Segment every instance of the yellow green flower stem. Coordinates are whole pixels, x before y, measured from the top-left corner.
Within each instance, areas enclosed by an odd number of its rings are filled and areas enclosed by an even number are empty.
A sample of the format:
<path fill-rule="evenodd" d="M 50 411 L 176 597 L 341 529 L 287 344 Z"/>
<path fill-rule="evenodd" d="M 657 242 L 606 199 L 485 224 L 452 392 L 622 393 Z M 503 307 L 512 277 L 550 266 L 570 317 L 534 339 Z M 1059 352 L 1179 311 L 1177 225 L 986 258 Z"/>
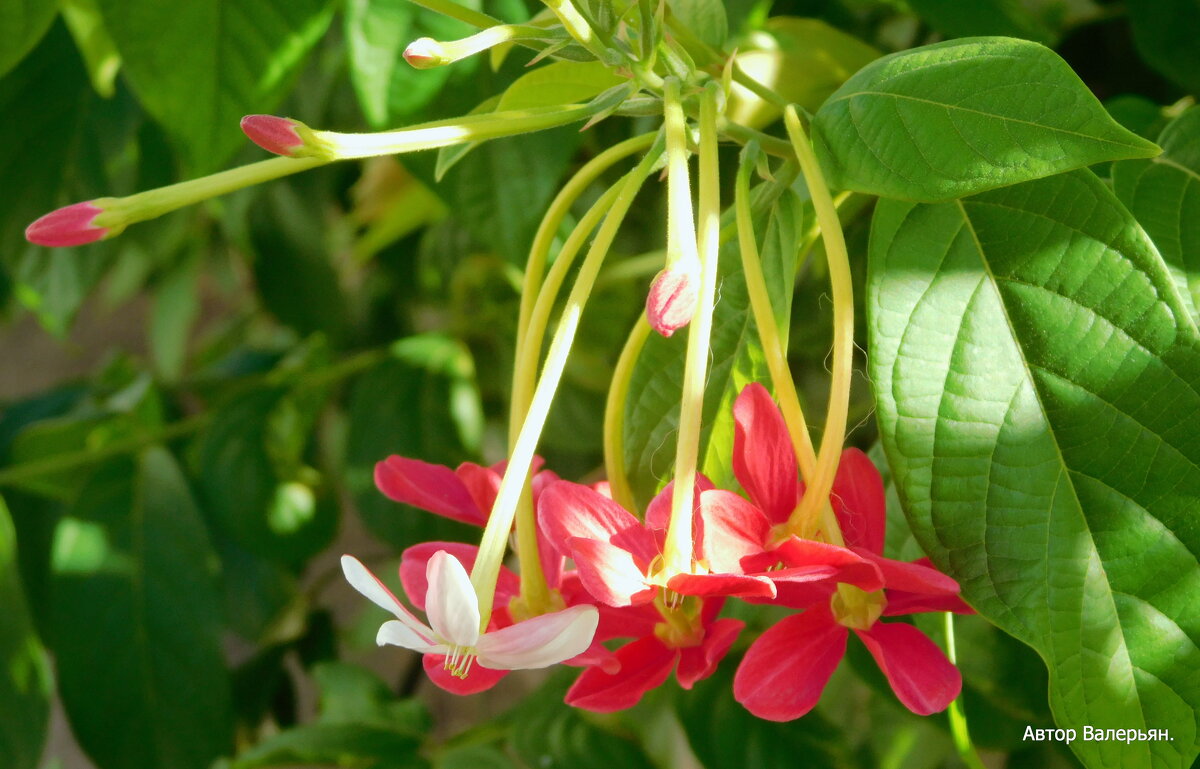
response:
<path fill-rule="evenodd" d="M 735 206 L 743 270 L 752 310 L 777 399 L 799 464 L 801 476 L 809 483 L 815 475 L 816 454 L 786 357 L 786 349 L 781 339 L 764 276 L 755 236 L 750 201 L 749 180 L 754 164 L 744 161 L 739 169 L 735 187 Z"/>
<path fill-rule="evenodd" d="M 548 40 L 555 34 L 544 28 L 528 25 L 519 25 L 497 24 L 460 40 L 446 41 L 439 41 L 426 37 L 413 42 L 406 51 L 406 58 L 410 51 L 416 50 L 420 55 L 430 58 L 426 63 L 412 62 L 414 67 L 425 68 L 447 65 L 505 43 L 533 40 Z"/>
<path fill-rule="evenodd" d="M 492 613 L 496 583 L 521 492 L 525 486 L 535 450 L 564 368 L 581 316 L 605 257 L 638 191 L 658 160 L 658 154 L 653 148 L 618 184 L 618 192 L 588 251 L 560 318 L 524 424 L 512 452 L 485 530 L 471 578 L 479 600 L 482 631 L 486 628 Z"/>
<path fill-rule="evenodd" d="M 714 88 L 706 88 L 702 97 L 699 127 L 699 166 L 698 233 L 701 274 L 697 306 L 689 326 L 681 398 L 681 409 L 677 442 L 671 517 L 664 545 L 662 577 L 669 578 L 672 574 L 692 572 L 694 487 L 697 470 L 705 384 L 710 346 L 712 320 L 715 297 L 720 234 L 719 163 L 717 152 L 717 96 Z"/>
<path fill-rule="evenodd" d="M 962 699 L 961 695 L 949 704 L 947 713 L 956 749 L 965 764 L 972 769 L 987 769 L 975 750 L 970 736 L 966 717 L 961 705 Z M 944 627 L 946 639 L 947 657 L 952 665 L 957 665 L 954 625 L 954 615 L 947 611 L 944 615 Z"/>
<path fill-rule="evenodd" d="M 605 64 L 615 64 L 610 60 L 611 41 L 606 38 L 598 27 L 590 22 L 570 0 L 543 0 L 544 4 L 553 11 L 568 34 Z"/>
<path fill-rule="evenodd" d="M 643 313 L 638 319 L 628 337 L 616 364 L 606 400 L 603 428 L 603 445 L 605 470 L 613 500 L 627 510 L 636 511 L 636 504 L 625 467 L 623 444 L 624 411 L 636 362 L 651 332 L 651 328 Z"/>
<path fill-rule="evenodd" d="M 794 531 L 812 531 L 819 518 L 822 531 L 836 544 L 841 544 L 840 530 L 828 502 L 846 434 L 853 359 L 854 310 L 852 281 L 848 255 L 837 211 L 811 146 L 793 106 L 789 105 L 784 112 L 785 124 L 803 175 L 808 186 L 827 254 L 833 300 L 834 327 L 831 386 L 829 404 L 816 467 L 803 499 L 789 520 L 789 527 Z"/>

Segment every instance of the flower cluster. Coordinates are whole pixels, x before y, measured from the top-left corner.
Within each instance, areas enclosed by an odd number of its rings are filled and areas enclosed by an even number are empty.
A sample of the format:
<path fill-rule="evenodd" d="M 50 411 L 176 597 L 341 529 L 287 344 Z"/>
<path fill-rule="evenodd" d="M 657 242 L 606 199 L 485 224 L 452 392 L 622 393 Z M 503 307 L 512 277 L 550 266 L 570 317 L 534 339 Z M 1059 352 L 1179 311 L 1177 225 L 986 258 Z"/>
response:
<path fill-rule="evenodd" d="M 426 627 L 352 557 L 343 560 L 347 578 L 360 592 L 397 616 L 382 626 L 377 641 L 421 652 L 432 681 L 461 695 L 489 688 L 511 669 L 544 667 L 561 661 L 584 669 L 566 696 L 569 704 L 595 711 L 627 709 L 673 674 L 684 689 L 712 674 L 744 629 L 743 621 L 719 616 L 728 598 L 795 609 L 750 643 L 734 679 L 735 698 L 757 716 L 773 720 L 794 720 L 813 708 L 842 657 L 851 632 L 866 646 L 904 706 L 921 715 L 943 711 L 960 691 L 962 678 L 937 645 L 911 624 L 881 620 L 921 612 L 970 612 L 958 596 L 958 585 L 923 559 L 909 563 L 883 557 L 885 502 L 883 482 L 871 461 L 857 449 L 844 450 L 829 499 L 843 543 L 830 544 L 827 531 L 799 537 L 791 520 L 805 493 L 783 418 L 764 386 L 751 383 L 735 401 L 734 471 L 747 496 L 715 487 L 700 475 L 692 496 L 693 548 L 689 572 L 670 574 L 662 566 L 674 488 L 670 484 L 651 501 L 642 518 L 613 501 L 605 484 L 590 486 L 564 481 L 545 469 L 533 475 L 531 486 L 538 524 L 539 559 L 558 610 L 531 617 L 520 616 L 518 576 L 503 566 L 495 587 L 496 609 L 484 629 L 467 571 L 473 567 L 479 549 L 459 543 L 429 542 L 403 552 L 399 577 L 410 602 L 430 617 Z M 393 456 L 376 466 L 376 484 L 389 498 L 467 523 L 484 525 L 497 493 L 503 467 L 486 468 L 467 463 L 456 470 Z"/>

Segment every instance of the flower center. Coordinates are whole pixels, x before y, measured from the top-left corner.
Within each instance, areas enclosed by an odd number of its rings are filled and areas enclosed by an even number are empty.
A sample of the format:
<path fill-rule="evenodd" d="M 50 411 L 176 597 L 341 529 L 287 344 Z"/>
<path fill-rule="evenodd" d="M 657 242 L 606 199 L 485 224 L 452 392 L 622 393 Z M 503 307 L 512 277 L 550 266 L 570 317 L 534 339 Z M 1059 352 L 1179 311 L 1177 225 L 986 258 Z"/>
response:
<path fill-rule="evenodd" d="M 443 666 L 452 676 L 462 679 L 466 679 L 476 658 L 473 647 L 464 647 L 455 645 L 450 648 L 450 653 L 445 656 Z"/>
<path fill-rule="evenodd" d="M 664 588 L 655 600 L 654 604 L 663 620 L 655 625 L 654 632 L 656 637 L 665 645 L 671 648 L 684 648 L 696 646 L 703 642 L 704 632 L 700 616 L 701 601 L 695 597 L 680 595 Z"/>
<path fill-rule="evenodd" d="M 883 591 L 867 592 L 853 585 L 839 584 L 836 592 L 831 599 L 831 609 L 836 621 L 846 627 L 857 630 L 868 630 L 880 616 L 887 603 Z"/>

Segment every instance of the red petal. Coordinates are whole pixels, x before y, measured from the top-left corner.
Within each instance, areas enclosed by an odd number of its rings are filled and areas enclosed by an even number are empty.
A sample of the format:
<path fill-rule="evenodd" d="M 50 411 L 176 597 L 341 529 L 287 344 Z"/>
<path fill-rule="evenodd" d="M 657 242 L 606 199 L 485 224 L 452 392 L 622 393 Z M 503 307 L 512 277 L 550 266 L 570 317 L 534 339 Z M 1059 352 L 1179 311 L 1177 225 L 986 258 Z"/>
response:
<path fill-rule="evenodd" d="M 974 614 L 974 610 L 957 595 L 934 595 L 888 590 L 886 593 L 887 603 L 882 616 L 897 616 L 909 614 L 929 612 L 949 612 L 961 614 Z"/>
<path fill-rule="evenodd" d="M 877 623 L 866 631 L 856 631 L 878 664 L 899 699 L 909 710 L 920 715 L 927 715 L 944 710 L 961 693 L 961 674 L 949 661 L 939 647 L 918 629 L 905 623 Z"/>
<path fill-rule="evenodd" d="M 848 583 L 869 591 L 882 589 L 884 582 L 879 570 L 875 564 L 876 558 L 865 553 L 826 543 L 792 537 L 782 543 L 774 550 L 745 558 L 741 564 L 746 572 L 761 573 L 779 564 L 786 568 L 766 574 L 777 581 L 787 578 L 793 581 L 812 581 L 804 574 L 816 574 L 818 578 L 823 573 L 819 567 L 832 568 L 837 572 L 829 578 L 835 581 Z"/>
<path fill-rule="evenodd" d="M 704 521 L 703 555 L 712 571 L 726 573 L 740 573 L 742 569 L 741 562 L 744 557 L 762 553 L 770 536 L 771 524 L 762 512 L 739 495 L 723 490 L 710 490 L 702 493 L 700 499 L 701 514 Z"/>
<path fill-rule="evenodd" d="M 459 695 L 468 695 L 482 692 L 495 686 L 509 671 L 488 669 L 476 663 L 472 665 L 466 678 L 457 678 L 443 668 L 445 655 L 426 654 L 422 661 L 425 672 L 432 682 L 443 690 Z"/>
<path fill-rule="evenodd" d="M 771 523 L 783 523 L 788 519 L 799 499 L 798 474 L 796 458 L 785 424 L 778 408 L 765 387 L 758 383 L 751 383 L 742 390 L 734 403 L 735 433 L 733 453 L 734 474 L 755 504 L 761 509 Z"/>
<path fill-rule="evenodd" d="M 250 140 L 270 152 L 283 156 L 293 156 L 295 150 L 302 148 L 305 144 L 296 129 L 299 124 L 294 120 L 271 115 L 247 115 L 241 119 L 241 128 Z"/>
<path fill-rule="evenodd" d="M 406 593 L 413 604 L 423 610 L 425 606 L 425 598 L 428 588 L 426 572 L 428 561 L 437 551 L 445 551 L 457 559 L 469 573 L 473 566 L 478 550 L 478 546 L 455 542 L 423 542 L 403 550 L 399 571 L 402 584 Z M 499 607 L 505 607 L 512 598 L 519 593 L 519 577 L 505 566 L 501 566 L 495 593 L 495 604 Z"/>
<path fill-rule="evenodd" d="M 668 580 L 667 587 L 681 595 L 704 596 L 734 596 L 748 598 L 772 599 L 776 597 L 776 588 L 771 579 L 760 575 L 722 574 L 688 574 L 684 573 L 675 575 Z"/>
<path fill-rule="evenodd" d="M 669 649 L 653 636 L 637 640 L 624 646 L 615 653 L 621 668 L 614 674 L 606 673 L 603 669 L 595 667 L 585 670 L 568 691 L 565 700 L 567 704 L 597 712 L 611 712 L 632 707 L 641 699 L 645 692 L 662 684 L 670 674 L 678 655 L 676 650 Z"/>
<path fill-rule="evenodd" d="M 644 568 L 659 554 L 652 536 L 635 516 L 611 500 L 582 485 L 559 480 L 543 490 L 538 507 L 539 523 L 549 539 L 562 554 L 569 555 L 568 539 L 576 537 L 604 542 L 631 553 L 639 562 L 639 567 Z"/>
<path fill-rule="evenodd" d="M 649 604 L 644 604 L 619 608 L 597 603 L 590 593 L 584 588 L 577 572 L 571 571 L 565 573 L 560 586 L 560 591 L 568 606 L 584 604 L 595 605 L 599 612 L 600 618 L 595 637 L 595 641 L 603 641 L 615 638 L 638 638 L 651 635 L 656 624 L 662 620 L 656 608 Z"/>
<path fill-rule="evenodd" d="M 959 585 L 955 580 L 932 567 L 915 562 L 911 563 L 882 557 L 864 550 L 855 549 L 859 554 L 871 560 L 883 576 L 885 586 L 890 590 L 933 595 L 958 595 Z"/>
<path fill-rule="evenodd" d="M 875 554 L 882 554 L 886 529 L 886 502 L 884 485 L 878 469 L 863 452 L 855 448 L 848 448 L 842 454 L 832 488 L 831 501 L 847 545 L 864 548 Z"/>
<path fill-rule="evenodd" d="M 629 552 L 606 542 L 574 536 L 569 541 L 571 556 L 575 561 L 583 585 L 596 600 L 611 606 L 620 607 L 652 601 L 657 588 L 647 583 L 643 573 Z"/>
<path fill-rule="evenodd" d="M 681 650 L 679 662 L 676 671 L 676 677 L 681 687 L 690 690 L 695 683 L 708 677 L 714 672 L 746 623 L 737 620 L 727 618 L 718 620 L 706 629 L 704 641 L 700 646 L 692 647 Z"/>
<path fill-rule="evenodd" d="M 25 229 L 25 237 L 29 242 L 39 245 L 51 247 L 66 247 L 84 245 L 104 238 L 109 232 L 108 228 L 94 225 L 93 220 L 105 210 L 88 200 L 61 208 L 44 215 L 33 222 Z"/>
<path fill-rule="evenodd" d="M 817 608 L 786 617 L 765 632 L 750 647 L 737 671 L 734 681 L 734 697 L 756 716 L 773 721 L 789 721 L 804 715 L 816 705 L 825 686 L 844 654 L 847 630 L 835 622 L 827 608 Z"/>
<path fill-rule="evenodd" d="M 494 504 L 501 480 L 501 475 L 493 469 L 469 462 L 465 462 L 459 465 L 454 471 L 473 500 L 475 507 L 483 516 L 485 521 L 490 516 L 490 512 Z"/>
<path fill-rule="evenodd" d="M 392 456 L 375 465 L 375 483 L 380 490 L 391 499 L 468 524 L 483 526 L 488 515 L 477 506 L 468 489 L 459 476 L 446 467 L 399 456 Z"/>

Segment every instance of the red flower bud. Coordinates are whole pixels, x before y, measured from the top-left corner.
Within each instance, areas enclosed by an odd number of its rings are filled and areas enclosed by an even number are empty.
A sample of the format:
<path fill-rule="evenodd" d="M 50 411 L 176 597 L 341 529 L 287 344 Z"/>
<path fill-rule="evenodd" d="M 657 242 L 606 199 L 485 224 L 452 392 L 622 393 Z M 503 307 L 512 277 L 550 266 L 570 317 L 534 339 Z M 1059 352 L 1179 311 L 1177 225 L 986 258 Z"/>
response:
<path fill-rule="evenodd" d="M 656 277 L 647 296 L 646 309 L 647 319 L 652 328 L 664 337 L 670 337 L 675 331 L 688 325 L 695 311 L 698 300 L 699 278 L 697 271 L 684 269 L 677 265 L 660 271 Z"/>
<path fill-rule="evenodd" d="M 105 210 L 90 201 L 86 201 L 64 207 L 42 216 L 27 227 L 25 237 L 29 242 L 39 245 L 53 247 L 77 246 L 101 240 L 109 234 L 109 228 L 95 225 L 92 221 Z"/>
<path fill-rule="evenodd" d="M 270 152 L 279 155 L 291 157 L 295 156 L 295 151 L 306 144 L 297 131 L 298 121 L 271 115 L 248 115 L 243 118 L 240 124 L 243 131 L 254 143 Z"/>

